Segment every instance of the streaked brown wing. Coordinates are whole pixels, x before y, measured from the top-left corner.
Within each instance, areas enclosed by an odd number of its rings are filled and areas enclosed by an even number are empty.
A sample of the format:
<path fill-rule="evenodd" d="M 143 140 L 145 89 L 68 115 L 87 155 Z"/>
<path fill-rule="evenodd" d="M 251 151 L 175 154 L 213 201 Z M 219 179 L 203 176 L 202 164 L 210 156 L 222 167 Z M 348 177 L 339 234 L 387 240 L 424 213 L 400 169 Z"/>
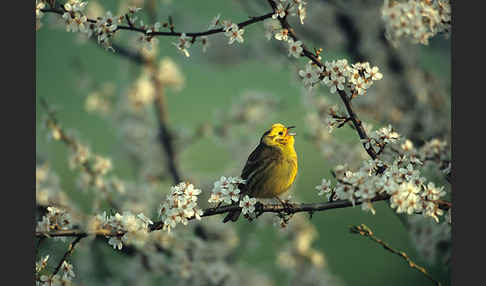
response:
<path fill-rule="evenodd" d="M 265 154 L 269 152 L 264 150 L 268 149 L 262 144 L 259 144 L 255 150 L 250 154 L 244 167 L 242 171 L 241 178 L 246 180 L 251 173 L 262 163 L 265 158 Z"/>
<path fill-rule="evenodd" d="M 263 170 L 267 166 L 268 166 L 270 161 L 276 160 L 278 157 L 278 152 L 270 147 L 260 143 L 254 151 L 250 155 L 243 169 L 241 176 L 242 179 L 247 180 L 246 184 L 240 186 L 241 191 L 242 189 L 242 194 L 248 194 L 247 186 L 252 185 L 251 181 L 255 174 Z"/>

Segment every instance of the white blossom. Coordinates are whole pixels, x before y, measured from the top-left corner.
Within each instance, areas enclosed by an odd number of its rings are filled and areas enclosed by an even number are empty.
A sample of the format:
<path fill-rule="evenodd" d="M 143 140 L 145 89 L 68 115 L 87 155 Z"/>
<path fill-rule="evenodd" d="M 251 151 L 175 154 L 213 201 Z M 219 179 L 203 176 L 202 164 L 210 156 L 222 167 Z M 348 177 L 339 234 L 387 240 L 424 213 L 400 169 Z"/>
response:
<path fill-rule="evenodd" d="M 275 12 L 272 16 L 273 19 L 282 18 L 284 18 L 286 14 L 285 8 L 283 7 L 282 3 L 278 3 L 276 8 L 274 12 Z"/>
<path fill-rule="evenodd" d="M 88 28 L 86 24 L 87 20 L 87 16 L 83 14 L 83 12 L 88 2 L 81 2 L 77 0 L 71 0 L 63 6 L 66 12 L 61 16 L 65 20 L 66 28 L 67 32 L 87 32 L 87 28 Z"/>
<path fill-rule="evenodd" d="M 213 18 L 210 23 L 208 27 L 208 31 L 209 30 L 216 28 L 219 24 L 220 26 L 220 17 L 221 15 L 219 14 Z"/>
<path fill-rule="evenodd" d="M 288 29 L 280 29 L 276 34 L 275 32 L 275 36 L 274 34 L 275 39 L 283 41 L 287 41 L 289 39 L 288 37 L 288 33 L 289 33 Z"/>
<path fill-rule="evenodd" d="M 242 209 L 242 214 L 245 215 L 251 215 L 255 210 L 255 205 L 257 201 L 255 198 L 251 198 L 247 195 L 245 195 L 245 196 L 241 201 L 240 199 L 239 205 Z"/>
<path fill-rule="evenodd" d="M 330 198 L 332 191 L 331 185 L 331 181 L 330 180 L 322 179 L 322 180 L 321 184 L 315 187 L 316 190 L 318 190 L 318 196 L 322 196 L 322 195 L 326 194 L 328 199 Z"/>
<path fill-rule="evenodd" d="M 185 55 L 187 57 L 191 56 L 190 55 L 187 49 L 191 46 L 191 44 L 190 37 L 187 37 L 185 33 L 182 33 L 180 37 L 179 38 L 177 43 L 173 43 L 181 53 Z"/>
<path fill-rule="evenodd" d="M 319 80 L 320 75 L 322 71 L 322 68 L 320 68 L 309 63 L 306 66 L 306 70 L 300 70 L 299 72 L 300 78 L 301 76 L 305 87 L 310 88 L 311 88 L 313 84 L 318 82 Z"/>
<path fill-rule="evenodd" d="M 294 41 L 293 39 L 289 39 L 288 42 L 289 47 L 288 48 L 288 56 L 292 56 L 296 58 L 298 58 L 300 57 L 303 50 L 301 41 Z"/>
<path fill-rule="evenodd" d="M 229 39 L 229 40 L 228 44 L 232 44 L 235 40 L 236 41 L 243 44 L 244 40 L 242 36 L 244 32 L 244 29 L 239 29 L 238 25 L 234 24 L 232 24 L 231 28 L 225 32 L 225 37 L 226 35 Z"/>

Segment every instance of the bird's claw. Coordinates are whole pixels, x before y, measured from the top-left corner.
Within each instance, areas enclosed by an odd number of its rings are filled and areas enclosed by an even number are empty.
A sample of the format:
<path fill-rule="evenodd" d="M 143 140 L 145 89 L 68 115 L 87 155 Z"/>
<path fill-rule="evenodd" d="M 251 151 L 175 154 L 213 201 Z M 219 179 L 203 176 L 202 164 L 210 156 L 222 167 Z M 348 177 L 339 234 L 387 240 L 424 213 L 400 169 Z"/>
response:
<path fill-rule="evenodd" d="M 277 198 L 282 205 L 284 210 L 287 214 L 289 214 L 293 213 L 293 210 L 294 206 L 288 201 L 290 200 L 281 200 L 281 199 L 277 197 Z"/>

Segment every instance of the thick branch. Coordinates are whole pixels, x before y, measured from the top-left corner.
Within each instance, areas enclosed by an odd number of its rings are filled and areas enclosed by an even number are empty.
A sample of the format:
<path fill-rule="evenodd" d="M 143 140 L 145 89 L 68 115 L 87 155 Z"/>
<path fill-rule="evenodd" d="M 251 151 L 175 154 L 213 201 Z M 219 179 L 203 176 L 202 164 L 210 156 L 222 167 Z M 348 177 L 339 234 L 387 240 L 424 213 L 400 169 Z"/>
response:
<path fill-rule="evenodd" d="M 347 200 L 338 200 L 340 201 L 313 203 L 292 203 L 285 206 L 281 204 L 272 204 L 264 205 L 258 202 L 255 207 L 255 212 L 258 216 L 264 213 L 282 213 L 293 214 L 301 212 L 305 212 L 312 214 L 315 212 L 325 211 L 334 209 L 350 207 L 362 204 L 362 202 L 357 202 L 353 203 Z M 42 232 L 36 232 L 36 237 L 41 237 L 45 236 L 52 237 L 84 237 L 89 235 L 104 236 L 108 237 L 117 236 L 123 236 L 125 233 L 121 231 L 112 232 L 108 230 L 100 230 L 96 232 L 90 233 L 80 230 L 60 230 L 46 233 Z M 217 207 L 204 209 L 201 217 L 207 217 L 227 213 L 239 209 L 240 207 L 236 205 L 226 205 Z M 165 222 L 159 221 L 149 226 L 149 231 L 161 230 Z M 444 201 L 436 201 L 440 209 L 447 210 L 451 207 L 451 203 Z M 384 201 L 389 199 L 390 195 L 379 195 L 372 199 L 371 202 Z M 187 220 L 193 220 L 197 217 L 191 217 Z"/>
<path fill-rule="evenodd" d="M 291 205 L 285 206 L 281 204 L 274 204 L 264 205 L 258 202 L 255 207 L 255 211 L 257 214 L 268 213 L 285 213 L 292 214 L 302 212 L 306 212 L 311 213 L 333 209 L 350 207 L 354 205 L 349 201 L 340 200 L 342 201 L 315 203 L 292 203 Z M 84 237 L 89 235 L 104 236 L 110 237 L 113 236 L 123 236 L 125 232 L 112 232 L 105 230 L 101 230 L 97 232 L 90 233 L 80 230 L 60 230 L 47 233 L 41 232 L 36 232 L 36 237 L 41 237 L 45 236 L 52 237 Z M 223 206 L 205 209 L 200 217 L 207 217 L 226 213 L 237 209 L 240 207 L 236 205 L 227 205 Z M 151 225 L 149 231 L 161 230 L 165 222 L 159 221 Z M 375 197 L 372 201 L 378 201 L 387 200 L 389 196 Z M 360 205 L 362 202 L 356 202 L 355 205 Z M 194 220 L 195 216 L 187 219 L 190 220 Z"/>

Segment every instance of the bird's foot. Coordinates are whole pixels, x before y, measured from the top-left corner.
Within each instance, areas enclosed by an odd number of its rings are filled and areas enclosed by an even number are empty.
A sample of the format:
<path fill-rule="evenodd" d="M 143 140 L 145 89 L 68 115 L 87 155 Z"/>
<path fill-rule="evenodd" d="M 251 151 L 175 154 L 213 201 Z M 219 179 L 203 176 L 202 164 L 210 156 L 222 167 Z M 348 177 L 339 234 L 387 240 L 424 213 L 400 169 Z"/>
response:
<path fill-rule="evenodd" d="M 293 210 L 294 206 L 288 201 L 290 200 L 283 200 L 278 197 L 277 198 L 282 205 L 284 209 L 285 212 L 289 214 L 293 213 Z"/>

